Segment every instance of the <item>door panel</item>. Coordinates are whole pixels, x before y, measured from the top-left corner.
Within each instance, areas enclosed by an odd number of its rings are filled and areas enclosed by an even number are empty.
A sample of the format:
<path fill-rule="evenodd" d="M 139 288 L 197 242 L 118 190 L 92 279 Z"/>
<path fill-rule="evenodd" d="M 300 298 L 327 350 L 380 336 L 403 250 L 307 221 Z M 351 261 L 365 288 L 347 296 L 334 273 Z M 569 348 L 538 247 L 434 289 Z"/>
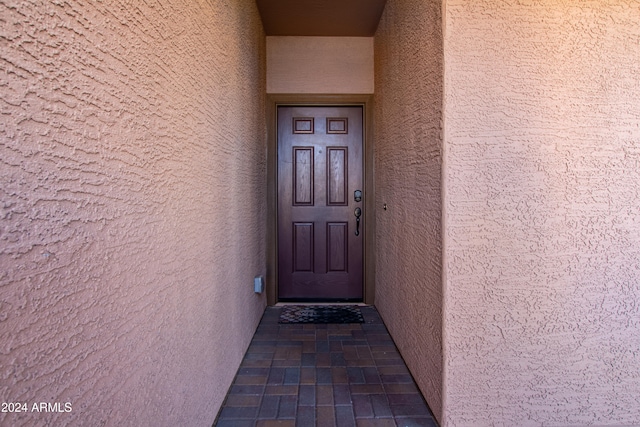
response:
<path fill-rule="evenodd" d="M 347 232 L 348 230 L 348 223 L 344 222 L 338 223 L 327 223 L 327 261 L 328 271 L 337 272 L 348 272 L 348 244 L 347 246 L 348 238 Z"/>
<path fill-rule="evenodd" d="M 295 258 L 293 263 L 294 267 L 293 272 L 312 272 L 314 269 L 314 223 L 293 223 L 293 241 L 292 256 Z"/>
<path fill-rule="evenodd" d="M 327 204 L 333 206 L 346 205 L 347 201 L 346 196 L 348 179 L 347 181 L 348 172 L 347 159 L 348 147 L 327 148 Z"/>
<path fill-rule="evenodd" d="M 294 170 L 292 174 L 293 182 L 294 200 L 293 205 L 296 206 L 306 205 L 311 206 L 314 204 L 314 147 L 293 147 L 293 164 Z"/>
<path fill-rule="evenodd" d="M 280 107 L 278 109 L 278 291 L 280 300 L 362 300 L 363 294 L 363 223 L 360 224 L 360 234 L 356 235 L 356 219 L 353 212 L 356 207 L 363 207 L 363 201 L 356 202 L 353 195 L 355 190 L 363 190 L 363 130 L 362 107 Z"/>

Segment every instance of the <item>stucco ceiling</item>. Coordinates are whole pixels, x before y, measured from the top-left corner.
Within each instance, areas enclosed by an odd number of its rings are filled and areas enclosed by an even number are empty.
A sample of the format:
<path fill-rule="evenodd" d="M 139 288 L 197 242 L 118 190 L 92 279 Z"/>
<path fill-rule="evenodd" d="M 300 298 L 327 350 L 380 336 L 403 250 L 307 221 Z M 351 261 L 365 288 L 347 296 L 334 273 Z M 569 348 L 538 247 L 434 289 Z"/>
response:
<path fill-rule="evenodd" d="M 370 37 L 374 35 L 381 15 L 387 0 L 256 0 L 266 34 L 270 36 L 355 36 Z"/>

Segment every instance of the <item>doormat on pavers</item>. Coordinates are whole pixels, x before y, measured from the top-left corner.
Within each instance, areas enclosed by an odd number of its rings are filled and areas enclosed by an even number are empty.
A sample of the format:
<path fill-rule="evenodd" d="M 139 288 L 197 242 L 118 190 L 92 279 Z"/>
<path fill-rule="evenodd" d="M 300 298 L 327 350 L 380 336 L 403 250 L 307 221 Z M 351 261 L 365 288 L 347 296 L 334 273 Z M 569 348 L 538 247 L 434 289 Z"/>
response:
<path fill-rule="evenodd" d="M 299 324 L 303 323 L 310 324 L 337 324 L 364 323 L 364 319 L 360 310 L 357 306 L 283 306 L 278 323 Z"/>

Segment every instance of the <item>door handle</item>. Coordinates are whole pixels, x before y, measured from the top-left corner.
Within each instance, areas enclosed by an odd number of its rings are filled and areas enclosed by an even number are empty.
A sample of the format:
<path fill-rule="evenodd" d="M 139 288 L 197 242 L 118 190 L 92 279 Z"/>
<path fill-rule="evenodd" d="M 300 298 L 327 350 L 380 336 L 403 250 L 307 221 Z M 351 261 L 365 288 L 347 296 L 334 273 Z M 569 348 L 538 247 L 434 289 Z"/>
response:
<path fill-rule="evenodd" d="M 360 232 L 359 230 L 360 224 L 360 219 L 362 212 L 360 207 L 356 207 L 358 208 L 355 208 L 354 214 L 356 218 L 356 226 L 355 235 L 358 236 L 359 236 Z"/>

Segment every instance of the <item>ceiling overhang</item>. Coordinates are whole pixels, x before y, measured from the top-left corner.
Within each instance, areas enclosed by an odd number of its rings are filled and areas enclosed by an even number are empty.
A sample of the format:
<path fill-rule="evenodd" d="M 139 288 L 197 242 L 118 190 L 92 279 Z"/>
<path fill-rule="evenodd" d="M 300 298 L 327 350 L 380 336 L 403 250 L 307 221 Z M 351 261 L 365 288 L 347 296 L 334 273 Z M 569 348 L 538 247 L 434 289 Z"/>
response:
<path fill-rule="evenodd" d="M 372 37 L 375 33 L 386 2 L 386 0 L 256 0 L 265 32 L 267 36 L 334 36 L 357 37 Z"/>

